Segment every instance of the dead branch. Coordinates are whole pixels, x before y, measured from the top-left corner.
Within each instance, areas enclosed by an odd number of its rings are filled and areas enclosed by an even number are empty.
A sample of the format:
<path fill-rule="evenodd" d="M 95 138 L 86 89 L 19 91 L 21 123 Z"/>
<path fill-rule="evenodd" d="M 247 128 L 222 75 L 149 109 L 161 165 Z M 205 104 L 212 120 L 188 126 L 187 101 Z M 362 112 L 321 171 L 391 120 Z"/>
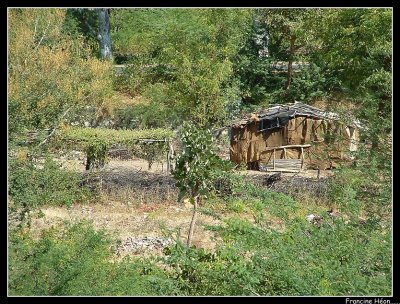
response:
<path fill-rule="evenodd" d="M 38 48 L 46 35 L 46 33 L 50 25 L 50 21 L 49 19 L 47 26 L 44 31 L 42 36 L 39 42 L 34 49 L 35 50 Z"/>
<path fill-rule="evenodd" d="M 69 107 L 62 115 L 59 120 L 57 124 L 53 127 L 53 129 L 47 137 L 46 135 L 46 137 L 42 142 L 38 144 L 37 148 L 38 148 L 47 142 L 48 140 L 54 133 L 60 124 L 62 120 L 65 116 L 71 109 L 73 107 Z"/>

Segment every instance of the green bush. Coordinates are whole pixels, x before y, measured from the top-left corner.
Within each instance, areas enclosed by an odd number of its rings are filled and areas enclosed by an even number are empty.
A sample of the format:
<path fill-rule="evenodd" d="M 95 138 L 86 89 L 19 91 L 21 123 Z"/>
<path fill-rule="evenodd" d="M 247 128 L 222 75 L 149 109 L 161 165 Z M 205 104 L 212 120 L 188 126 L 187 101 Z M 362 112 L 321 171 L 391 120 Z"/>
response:
<path fill-rule="evenodd" d="M 186 294 L 197 295 L 356 295 L 389 295 L 391 291 L 391 250 L 390 233 L 372 229 L 367 225 L 363 226 L 357 223 L 346 223 L 342 220 L 324 224 L 319 228 L 302 219 L 297 218 L 290 222 L 286 231 L 280 232 L 270 229 L 263 229 L 243 219 L 229 219 L 226 226 L 215 229 L 222 236 L 224 243 L 213 253 L 206 252 L 202 249 L 188 248 L 178 244 L 166 250 L 167 255 L 166 262 L 175 270 L 178 287 Z"/>
<path fill-rule="evenodd" d="M 147 71 L 142 69 L 138 63 L 135 64 L 131 63 L 131 65 L 124 68 L 121 74 L 114 77 L 113 80 L 114 89 L 118 91 L 124 92 L 133 96 L 137 95 L 142 93 L 145 86 L 148 84 L 149 80 L 147 76 Z"/>
<path fill-rule="evenodd" d="M 114 112 L 115 122 L 115 128 L 122 129 L 152 128 L 162 128 L 169 127 L 174 122 L 174 118 L 175 113 L 171 112 L 165 105 L 154 102 L 149 103 L 151 104 L 139 104 L 130 106 L 124 109 L 119 109 Z"/>
<path fill-rule="evenodd" d="M 238 254 L 235 248 L 228 246 L 221 247 L 214 253 L 207 252 L 203 249 L 189 248 L 179 243 L 165 250 L 167 255 L 165 262 L 172 267 L 177 285 L 183 295 L 252 295 L 251 287 L 258 283 L 258 278 L 253 275 L 254 270 L 252 265 L 246 261 L 244 257 Z"/>
<path fill-rule="evenodd" d="M 357 214 L 361 211 L 363 207 L 363 203 L 358 197 L 358 193 L 363 182 L 362 174 L 357 170 L 347 168 L 343 168 L 338 170 L 333 178 L 330 179 L 328 186 L 328 196 L 332 203 L 342 211 L 348 211 L 353 214 Z"/>
<path fill-rule="evenodd" d="M 275 193 L 252 185 L 237 177 L 231 188 L 235 196 L 228 200 L 228 209 L 235 209 L 235 202 L 245 203 L 245 207 L 255 212 L 255 223 L 237 217 L 225 219 L 221 225 L 205 227 L 221 237 L 222 241 L 214 252 L 207 252 L 202 249 L 186 248 L 179 244 L 168 248 L 165 262 L 174 269 L 179 288 L 184 294 L 199 295 L 358 295 L 389 295 L 391 291 L 391 241 L 390 230 L 383 228 L 371 219 L 364 223 L 357 220 L 358 209 L 350 204 L 346 211 L 352 215 L 349 222 L 344 218 L 332 219 L 326 214 L 318 214 L 323 217 L 323 224 L 318 228 L 296 212 L 300 205 L 284 194 Z M 284 231 L 272 229 L 269 216 L 263 216 L 263 210 L 274 216 L 284 220 L 285 226 Z M 346 181 L 351 188 L 361 184 L 355 171 L 342 172 L 347 175 Z M 342 189 L 336 198 L 344 203 L 346 197 L 356 200 L 349 189 Z M 339 191 L 340 185 L 334 191 Z"/>
<path fill-rule="evenodd" d="M 124 260 L 118 263 L 111 263 L 110 237 L 102 231 L 95 231 L 89 223 L 83 222 L 77 224 L 62 226 L 45 231 L 40 241 L 34 241 L 29 233 L 25 233 L 22 229 L 11 231 L 9 242 L 9 295 L 148 295 L 177 294 L 177 289 L 173 281 L 167 277 L 165 273 L 151 261 L 131 260 Z"/>
<path fill-rule="evenodd" d="M 238 178 L 232 191 L 240 194 L 239 200 L 246 203 L 246 208 L 258 211 L 264 210 L 285 219 L 285 229 L 281 232 L 269 226 L 268 218 L 260 217 L 255 223 L 239 218 L 222 219 L 222 224 L 207 227 L 222 239 L 215 251 L 210 252 L 192 247 L 188 247 L 179 242 L 165 249 L 166 256 L 158 258 L 158 262 L 167 266 L 162 268 L 155 266 L 153 258 L 145 258 L 141 260 L 125 259 L 120 262 L 112 262 L 110 237 L 101 231 L 96 232 L 90 224 L 83 223 L 46 230 L 37 242 L 23 229 L 11 230 L 9 241 L 9 290 L 11 295 L 336 295 L 389 295 L 391 291 L 391 231 L 371 222 L 361 223 L 353 217 L 348 221 L 340 218 L 332 219 L 322 213 L 324 220 L 319 228 L 302 217 L 292 213 L 299 206 L 286 196 L 261 189 L 246 183 L 240 183 Z M 353 179 L 353 185 L 359 182 Z"/>
<path fill-rule="evenodd" d="M 288 89 L 284 89 L 283 87 L 279 87 L 274 91 L 270 94 L 273 103 L 292 102 L 297 101 L 310 102 L 326 97 L 328 89 L 327 86 L 331 85 L 326 83 L 326 79 L 323 70 L 315 64 L 310 64 L 307 66 L 303 66 L 300 71 L 294 73 L 291 85 Z"/>
<path fill-rule="evenodd" d="M 80 174 L 75 172 L 71 172 L 60 168 L 56 162 L 50 158 L 46 158 L 41 169 L 33 161 L 13 159 L 9 159 L 9 194 L 13 204 L 10 209 L 16 209 L 21 208 L 28 210 L 45 205 L 66 205 L 68 206 L 77 201 L 83 201 L 91 198 L 92 193 L 85 187 L 80 187 Z"/>
<path fill-rule="evenodd" d="M 242 213 L 246 209 L 246 205 L 244 201 L 239 199 L 240 200 L 235 199 L 237 200 L 232 200 L 228 205 L 228 210 L 230 210 L 237 213 Z"/>

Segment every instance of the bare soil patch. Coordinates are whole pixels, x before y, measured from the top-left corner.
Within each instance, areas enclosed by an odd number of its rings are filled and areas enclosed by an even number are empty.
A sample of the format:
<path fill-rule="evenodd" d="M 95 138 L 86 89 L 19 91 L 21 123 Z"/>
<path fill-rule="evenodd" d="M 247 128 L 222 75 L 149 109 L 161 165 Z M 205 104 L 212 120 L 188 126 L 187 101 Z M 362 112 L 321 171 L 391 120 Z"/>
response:
<path fill-rule="evenodd" d="M 156 238 L 175 238 L 179 230 L 179 237 L 181 241 L 185 242 L 192 214 L 192 210 L 181 205 L 162 205 L 158 204 L 150 205 L 143 204 L 135 205 L 130 205 L 124 202 L 110 201 L 106 200 L 90 204 L 74 204 L 71 208 L 61 207 L 46 207 L 41 209 L 44 215 L 41 217 L 35 216 L 32 220 L 32 231 L 36 237 L 39 237 L 42 230 L 65 221 L 72 223 L 76 223 L 85 220 L 92 221 L 95 229 L 104 229 L 111 233 L 115 241 L 116 247 L 119 242 L 122 243 L 130 238 L 138 239 L 151 237 Z M 195 234 L 193 240 L 193 244 L 197 247 L 212 250 L 216 244 L 213 233 L 205 229 L 203 225 L 216 225 L 219 221 L 208 215 L 199 214 Z M 132 254 L 142 254 L 142 251 L 133 251 Z M 160 248 L 150 248 L 155 250 Z"/>
<path fill-rule="evenodd" d="M 42 208 L 43 217 L 33 216 L 31 228 L 35 236 L 39 237 L 42 230 L 65 221 L 75 223 L 84 220 L 92 221 L 95 229 L 105 229 L 114 237 L 114 248 L 118 249 L 120 256 L 131 255 L 162 254 L 162 250 L 170 240 L 178 238 L 185 243 L 192 214 L 191 204 L 177 203 L 178 190 L 172 177 L 164 171 L 166 167 L 156 163 L 149 171 L 146 161 L 138 159 L 130 160 L 112 160 L 101 170 L 89 176 L 85 172 L 82 160 L 68 160 L 69 166 L 83 173 L 88 183 L 100 184 L 102 189 L 100 200 L 90 204 L 75 204 L 69 208 L 49 206 Z M 266 182 L 270 173 L 255 171 L 243 171 L 247 178 L 254 183 L 278 192 L 289 194 L 288 191 L 313 191 L 318 195 L 322 195 L 325 182 L 332 173 L 327 171 L 322 171 L 317 179 L 317 171 L 310 170 L 299 173 L 282 173 L 280 179 L 272 182 Z M 218 239 L 215 233 L 206 229 L 205 225 L 219 225 L 221 221 L 209 215 L 199 213 L 192 244 L 197 247 L 212 250 L 217 246 Z M 275 223 L 271 218 L 271 225 L 282 228 L 280 223 Z M 232 214 L 224 213 L 223 218 L 232 216 Z M 246 213 L 239 216 L 246 217 Z"/>

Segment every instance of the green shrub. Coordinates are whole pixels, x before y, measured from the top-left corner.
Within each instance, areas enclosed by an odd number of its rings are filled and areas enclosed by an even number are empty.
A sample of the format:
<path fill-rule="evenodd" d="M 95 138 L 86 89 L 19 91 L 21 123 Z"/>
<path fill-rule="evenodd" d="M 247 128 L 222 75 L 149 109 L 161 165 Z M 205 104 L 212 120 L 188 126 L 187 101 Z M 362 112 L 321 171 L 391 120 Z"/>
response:
<path fill-rule="evenodd" d="M 123 129 L 146 128 L 171 128 L 171 126 L 180 126 L 182 119 L 179 115 L 179 110 L 172 107 L 167 103 L 172 98 L 168 96 L 168 89 L 166 85 L 162 83 L 158 83 L 153 85 L 149 85 L 143 93 L 142 96 L 143 100 L 150 102 L 146 103 L 142 103 L 131 105 L 124 109 L 119 109 L 114 112 L 115 120 L 115 127 Z"/>
<path fill-rule="evenodd" d="M 257 283 L 258 278 L 253 275 L 253 269 L 252 265 L 246 262 L 244 257 L 237 254 L 237 250 L 232 247 L 226 246 L 219 249 L 214 253 L 207 252 L 203 249 L 189 248 L 179 243 L 170 247 L 165 251 L 167 255 L 165 262 L 172 267 L 175 273 L 174 276 L 178 287 L 183 295 L 250 295 L 252 294 L 249 288 Z"/>
<path fill-rule="evenodd" d="M 242 200 L 232 200 L 228 205 L 228 210 L 230 210 L 237 213 L 241 213 L 246 209 L 246 205 L 244 201 Z"/>
<path fill-rule="evenodd" d="M 309 102 L 326 97 L 327 93 L 326 92 L 325 84 L 326 80 L 323 72 L 321 68 L 314 64 L 310 64 L 307 66 L 302 66 L 299 72 L 294 73 L 293 77 L 293 81 L 288 89 L 279 88 L 271 94 L 272 99 L 278 103 L 281 103 L 282 101 L 289 102 L 298 101 Z"/>
<path fill-rule="evenodd" d="M 361 223 L 352 219 L 348 222 L 340 218 L 332 219 L 325 215 L 321 226 L 317 227 L 301 216 L 289 217 L 285 213 L 293 211 L 294 204 L 288 197 L 245 184 L 237 186 L 236 191 L 241 187 L 246 190 L 248 206 L 256 210 L 265 209 L 269 212 L 280 208 L 286 210 L 282 215 L 285 219 L 285 230 L 277 231 L 269 226 L 266 218 L 261 218 L 255 223 L 239 218 L 224 219 L 223 224 L 207 227 L 222 238 L 215 251 L 211 252 L 193 247 L 188 247 L 179 242 L 165 249 L 166 256 L 157 260 L 168 267 L 162 269 L 155 265 L 152 257 L 140 260 L 126 259 L 120 262 L 111 263 L 110 238 L 101 231 L 96 232 L 90 224 L 83 223 L 46 230 L 39 241 L 33 240 L 31 236 L 22 229 L 10 231 L 9 246 L 10 261 L 9 266 L 9 289 L 11 295 L 336 295 L 364 296 L 369 295 L 389 295 L 391 291 L 391 239 L 390 230 L 371 223 Z"/>
<path fill-rule="evenodd" d="M 234 189 L 235 194 L 236 193 L 250 205 L 252 209 L 259 212 L 262 208 L 266 208 L 271 215 L 276 216 L 283 219 L 287 219 L 290 213 L 292 213 L 297 210 L 301 206 L 297 202 L 290 197 L 282 193 L 274 192 L 264 188 L 258 187 L 251 183 L 242 179 L 240 182 L 240 177 L 237 177 Z"/>
<path fill-rule="evenodd" d="M 114 114 L 115 118 L 115 127 L 121 129 L 149 128 L 163 128 L 168 126 L 171 124 L 167 123 L 172 119 L 168 115 L 168 110 L 162 105 L 153 102 L 149 104 L 143 104 L 133 105 L 128 107 L 124 109 L 120 109 L 116 110 Z"/>
<path fill-rule="evenodd" d="M 284 194 L 275 193 L 250 184 L 240 177 L 236 177 L 232 190 L 237 196 L 228 201 L 228 208 L 242 213 L 241 207 L 255 211 L 256 223 L 237 217 L 222 220 L 223 224 L 205 227 L 221 237 L 222 241 L 214 252 L 207 252 L 202 249 L 186 248 L 178 244 L 167 248 L 165 263 L 173 267 L 179 288 L 184 294 L 197 295 L 363 295 L 389 295 L 391 291 L 391 241 L 390 230 L 383 228 L 371 219 L 364 223 L 357 220 L 358 209 L 348 204 L 346 211 L 351 214 L 350 221 L 341 218 L 332 219 L 326 214 L 318 214 L 324 218 L 322 224 L 319 228 L 306 220 L 302 215 L 295 215 L 300 205 Z M 350 188 L 339 191 L 339 185 L 335 189 L 338 201 L 344 202 L 346 198 L 356 199 L 349 189 L 353 187 L 359 187 L 361 182 L 355 171 L 342 171 Z M 278 231 L 271 227 L 269 217 L 263 215 L 263 210 L 274 216 L 285 220 L 285 229 Z"/>
<path fill-rule="evenodd" d="M 391 256 L 390 233 L 376 230 L 372 230 L 357 224 L 346 224 L 341 219 L 330 226 L 326 224 L 318 228 L 302 220 L 283 233 L 265 233 L 265 231 L 254 232 L 255 235 L 262 234 L 264 248 L 256 253 L 253 257 L 253 262 L 257 265 L 256 269 L 264 270 L 262 276 L 265 280 L 257 289 L 260 294 L 277 295 L 385 295 L 391 294 Z"/>
<path fill-rule="evenodd" d="M 87 163 L 86 168 L 87 170 L 94 167 L 103 167 L 107 160 L 107 155 L 108 147 L 106 143 L 102 141 L 98 140 L 93 140 L 87 147 L 85 153 L 86 151 Z"/>
<path fill-rule="evenodd" d="M 323 224 L 320 229 L 303 219 L 297 218 L 288 223 L 289 228 L 282 233 L 271 229 L 263 229 L 245 220 L 236 218 L 227 221 L 226 227 L 214 227 L 225 242 L 213 253 L 207 252 L 202 249 L 186 248 L 178 244 L 167 249 L 166 263 L 172 266 L 176 273 L 177 284 L 184 293 L 194 295 L 355 295 L 389 295 L 391 291 L 391 253 L 390 232 L 373 229 L 369 226 L 356 223 L 346 223 L 342 220 Z"/>
<path fill-rule="evenodd" d="M 76 172 L 71 172 L 61 168 L 55 161 L 50 158 L 46 158 L 41 169 L 33 161 L 13 159 L 9 159 L 9 194 L 13 204 L 10 209 L 22 208 L 28 210 L 45 205 L 70 205 L 75 202 L 86 200 L 91 198 L 91 193 L 87 187 L 80 187 L 80 174 Z"/>
<path fill-rule="evenodd" d="M 115 90 L 123 92 L 134 96 L 142 93 L 144 88 L 149 82 L 149 78 L 147 74 L 147 71 L 140 67 L 140 62 L 138 63 L 132 63 L 123 69 L 121 74 L 114 77 L 113 80 L 113 85 Z"/>
<path fill-rule="evenodd" d="M 332 203 L 343 211 L 348 211 L 354 214 L 358 214 L 362 209 L 363 205 L 362 201 L 358 199 L 357 194 L 363 181 L 359 172 L 355 170 L 351 169 L 344 168 L 337 171 L 334 177 L 330 179 L 328 186 L 328 196 Z"/>
<path fill-rule="evenodd" d="M 40 241 L 34 241 L 29 233 L 25 232 L 21 229 L 10 232 L 9 247 L 9 295 L 149 295 L 176 294 L 177 290 L 172 280 L 167 277 L 165 273 L 151 261 L 131 260 L 124 260 L 119 263 L 111 263 L 110 237 L 102 231 L 95 231 L 89 223 L 84 222 L 62 226 L 45 231 Z"/>

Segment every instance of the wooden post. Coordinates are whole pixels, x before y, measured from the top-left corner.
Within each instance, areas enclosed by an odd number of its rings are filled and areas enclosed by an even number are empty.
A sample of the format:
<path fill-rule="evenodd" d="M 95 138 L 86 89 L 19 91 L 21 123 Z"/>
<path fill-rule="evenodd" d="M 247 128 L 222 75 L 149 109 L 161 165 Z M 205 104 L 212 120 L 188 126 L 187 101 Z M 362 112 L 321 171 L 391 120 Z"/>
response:
<path fill-rule="evenodd" d="M 168 146 L 167 159 L 167 174 L 171 173 L 170 172 L 170 147 L 168 142 Z"/>
<path fill-rule="evenodd" d="M 302 146 L 301 148 L 301 170 L 303 170 L 304 158 L 304 150 Z"/>
<path fill-rule="evenodd" d="M 282 148 L 284 149 L 284 157 L 286 160 L 287 157 L 286 152 L 286 148 Z"/>
<path fill-rule="evenodd" d="M 273 151 L 273 170 L 275 170 L 275 148 Z"/>
<path fill-rule="evenodd" d="M 168 175 L 170 172 L 170 167 L 169 154 L 169 150 L 167 153 L 167 168 L 166 169 Z"/>
<path fill-rule="evenodd" d="M 168 145 L 169 147 L 167 155 L 167 174 L 170 174 L 171 173 L 172 165 L 172 159 L 174 151 L 173 152 L 173 147 L 170 141 L 168 139 Z"/>

